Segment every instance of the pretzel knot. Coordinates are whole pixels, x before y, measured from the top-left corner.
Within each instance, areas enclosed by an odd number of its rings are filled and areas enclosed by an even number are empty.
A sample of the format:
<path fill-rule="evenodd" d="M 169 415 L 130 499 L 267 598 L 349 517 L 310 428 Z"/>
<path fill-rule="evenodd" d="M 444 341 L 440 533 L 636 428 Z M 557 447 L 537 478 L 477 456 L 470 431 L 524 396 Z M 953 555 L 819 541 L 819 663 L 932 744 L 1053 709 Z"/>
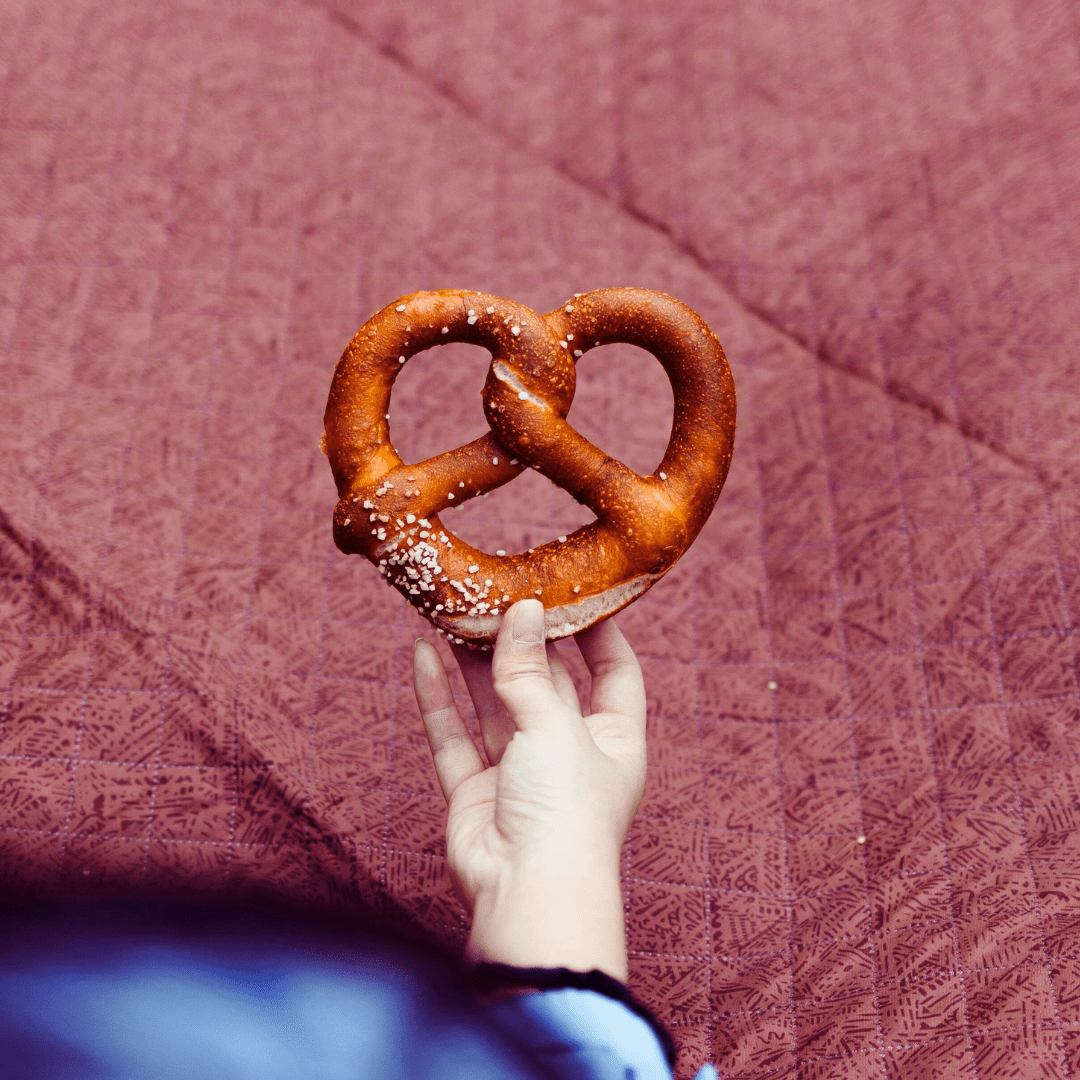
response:
<path fill-rule="evenodd" d="M 735 427 L 735 391 L 725 355 L 715 335 L 696 313 L 666 294 L 620 287 L 579 295 L 544 317 L 512 301 L 476 292 L 449 290 L 415 293 L 388 305 L 365 323 L 347 346 L 335 372 L 326 409 L 324 443 L 340 498 L 334 513 L 334 540 L 342 552 L 363 554 L 439 630 L 458 643 L 490 644 L 497 633 L 501 612 L 518 600 L 535 596 L 545 605 L 547 639 L 566 637 L 622 609 L 663 576 L 690 545 L 714 508 L 730 466 Z M 566 419 L 575 391 L 575 362 L 592 348 L 622 341 L 650 351 L 665 368 L 674 392 L 673 425 L 664 458 L 654 474 L 643 477 L 608 456 L 573 429 Z M 392 383 L 412 355 L 450 341 L 484 346 L 493 357 L 481 397 L 490 432 L 468 444 L 417 464 L 405 465 L 391 445 L 388 420 Z M 593 511 L 597 519 L 571 534 L 522 553 L 493 557 L 445 530 L 438 512 L 498 488 L 527 468 L 533 467 Z"/>

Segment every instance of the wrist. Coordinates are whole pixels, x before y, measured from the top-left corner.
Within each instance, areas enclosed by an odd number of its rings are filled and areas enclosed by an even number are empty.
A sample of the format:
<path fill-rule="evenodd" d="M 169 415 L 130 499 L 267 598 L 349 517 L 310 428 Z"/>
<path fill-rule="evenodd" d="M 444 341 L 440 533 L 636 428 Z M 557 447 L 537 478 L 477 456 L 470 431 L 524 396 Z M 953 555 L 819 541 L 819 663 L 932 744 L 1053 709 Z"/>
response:
<path fill-rule="evenodd" d="M 624 983 L 628 976 L 622 896 L 617 855 L 584 860 L 559 857 L 536 859 L 503 872 L 498 880 L 475 897 L 472 928 L 465 956 L 472 963 L 489 962 L 521 967 L 568 968 L 574 971 L 600 970 Z"/>

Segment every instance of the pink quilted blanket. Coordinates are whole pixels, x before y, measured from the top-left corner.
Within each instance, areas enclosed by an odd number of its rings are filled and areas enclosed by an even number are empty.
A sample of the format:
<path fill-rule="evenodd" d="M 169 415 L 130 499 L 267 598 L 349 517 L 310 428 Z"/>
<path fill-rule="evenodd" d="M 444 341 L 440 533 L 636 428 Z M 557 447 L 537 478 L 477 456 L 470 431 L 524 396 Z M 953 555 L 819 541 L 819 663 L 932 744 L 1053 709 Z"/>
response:
<path fill-rule="evenodd" d="M 1068 1078 L 1080 1071 L 1080 734 L 1077 664 L 1080 518 L 1080 26 L 1068 0 L 879 0 L 432 2 L 401 0 L 0 1 L 0 884 L 32 895 L 139 885 L 210 892 L 260 886 L 317 906 L 388 907 L 451 943 L 463 940 L 465 917 L 446 880 L 440 801 L 408 682 L 408 655 L 424 625 L 362 560 L 340 556 L 329 535 L 334 486 L 318 445 L 331 370 L 346 341 L 373 309 L 418 288 L 478 288 L 545 310 L 572 292 L 625 283 L 667 291 L 701 312 L 726 346 L 740 394 L 733 472 L 710 525 L 670 575 L 618 619 L 642 658 L 650 695 L 650 785 L 623 857 L 633 987 L 674 1029 L 684 1076 L 711 1059 L 724 1077 Z M 672 405 L 660 366 L 643 352 L 612 346 L 584 358 L 570 422 L 615 457 L 648 472 L 663 453 Z M 412 360 L 399 379 L 390 417 L 398 450 L 417 459 L 480 434 L 485 353 L 454 345 Z M 491 550 L 547 540 L 582 523 L 580 506 L 532 475 L 450 515 L 458 532 Z"/>

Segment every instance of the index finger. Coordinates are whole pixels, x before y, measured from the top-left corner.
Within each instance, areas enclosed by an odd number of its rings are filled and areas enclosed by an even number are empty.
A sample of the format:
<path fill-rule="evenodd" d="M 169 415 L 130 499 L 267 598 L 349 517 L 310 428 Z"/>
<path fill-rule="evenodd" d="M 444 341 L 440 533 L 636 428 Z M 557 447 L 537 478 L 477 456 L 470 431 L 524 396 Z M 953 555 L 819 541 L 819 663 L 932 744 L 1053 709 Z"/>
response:
<path fill-rule="evenodd" d="M 491 669 L 492 653 L 470 649 L 466 646 L 450 645 L 469 692 L 480 727 L 486 753 L 490 764 L 497 764 L 517 729 L 506 708 L 493 690 Z"/>
<path fill-rule="evenodd" d="M 483 765 L 459 713 L 440 657 L 433 645 L 422 638 L 414 643 L 414 689 L 428 739 L 436 772 L 447 803 L 462 782 L 483 770 Z"/>
<path fill-rule="evenodd" d="M 646 707 L 644 682 L 640 666 L 632 649 L 614 622 L 608 619 L 574 635 L 592 678 L 590 705 L 591 713 L 610 712 L 634 718 L 643 724 Z"/>

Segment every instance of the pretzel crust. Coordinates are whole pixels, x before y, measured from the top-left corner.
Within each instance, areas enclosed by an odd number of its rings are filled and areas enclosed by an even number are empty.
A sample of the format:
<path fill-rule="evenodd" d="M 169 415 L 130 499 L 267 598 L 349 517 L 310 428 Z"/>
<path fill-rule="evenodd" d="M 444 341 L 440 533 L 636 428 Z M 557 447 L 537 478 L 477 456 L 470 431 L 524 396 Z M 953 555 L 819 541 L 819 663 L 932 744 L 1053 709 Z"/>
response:
<path fill-rule="evenodd" d="M 737 402 L 730 370 L 720 342 L 698 314 L 666 294 L 627 287 L 578 295 L 544 317 L 507 299 L 470 291 L 443 290 L 403 296 L 372 316 L 349 342 L 335 370 L 325 414 L 324 445 L 340 498 L 334 512 L 334 540 L 342 552 L 363 554 L 439 630 L 456 642 L 491 645 L 506 607 L 531 596 L 544 603 L 546 638 L 566 638 L 625 607 L 663 576 L 691 544 L 714 508 L 731 463 Z M 579 435 L 565 419 L 575 392 L 575 361 L 592 348 L 622 341 L 649 350 L 665 368 L 674 393 L 673 428 L 663 460 L 654 473 L 642 478 Z M 462 341 L 487 348 L 493 357 L 482 395 L 490 432 L 472 442 L 417 464 L 406 465 L 392 448 L 387 417 L 394 378 L 411 356 L 435 345 Z M 596 520 L 567 536 L 522 553 L 496 557 L 476 549 L 445 529 L 437 514 L 507 483 L 528 466 L 536 469 L 596 513 Z"/>

